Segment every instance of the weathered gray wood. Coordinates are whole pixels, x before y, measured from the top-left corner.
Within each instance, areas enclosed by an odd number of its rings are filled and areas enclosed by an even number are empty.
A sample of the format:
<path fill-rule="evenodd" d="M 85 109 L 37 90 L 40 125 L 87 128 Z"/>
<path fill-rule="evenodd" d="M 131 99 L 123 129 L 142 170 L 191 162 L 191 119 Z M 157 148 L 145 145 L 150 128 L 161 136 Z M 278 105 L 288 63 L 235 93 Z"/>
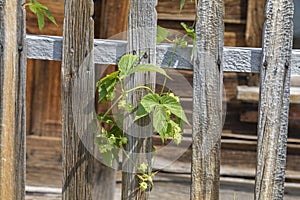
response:
<path fill-rule="evenodd" d="M 194 63 L 194 83 L 193 116 L 193 129 L 192 138 L 193 136 L 192 155 L 192 177 L 191 200 L 212 200 L 219 199 L 220 151 L 221 142 L 222 120 L 222 97 L 223 59 L 223 40 L 224 36 L 223 21 L 223 0 L 199 0 L 198 4 L 197 15 L 196 32 L 197 36 Z"/>
<path fill-rule="evenodd" d="M 22 5 L 25 1 L 21 0 L 0 0 L 0 84 L 0 168 L 0 199 L 21 200 L 25 198 L 25 136 L 26 130 L 25 126 L 26 122 L 25 106 L 26 70 L 25 33 L 25 11 Z"/>
<path fill-rule="evenodd" d="M 63 123 L 62 127 L 63 171 L 63 185 L 62 192 L 63 199 L 75 200 L 92 199 L 91 185 L 92 179 L 92 170 L 93 158 L 89 151 L 92 151 L 93 141 L 90 137 L 93 137 L 93 112 L 95 84 L 94 77 L 93 49 L 94 27 L 94 23 L 92 18 L 94 10 L 92 0 L 71 0 L 65 2 L 65 13 L 62 66 L 62 109 L 63 115 L 62 119 Z"/>
<path fill-rule="evenodd" d="M 257 87 L 242 86 L 238 86 L 237 89 L 237 99 L 242 101 L 251 102 L 258 102 L 259 100 L 259 88 Z M 290 103 L 295 104 L 300 104 L 300 87 L 290 87 Z"/>
<path fill-rule="evenodd" d="M 248 72 L 259 73 L 261 58 L 261 49 L 255 48 L 231 47 L 224 47 L 223 54 L 224 52 L 223 70 L 230 72 Z M 62 56 L 62 37 L 27 35 L 28 52 L 26 57 L 34 59 L 57 60 L 61 60 Z M 127 45 L 127 41 L 105 40 L 94 40 L 94 46 L 95 64 L 115 64 L 126 51 Z M 176 50 L 175 58 L 173 60 L 176 65 L 171 65 L 171 68 L 184 69 L 194 69 L 191 60 L 190 62 L 192 47 L 190 46 L 184 49 L 180 48 Z M 173 44 L 158 44 L 156 50 L 156 63 L 161 66 L 167 68 L 171 53 L 173 49 Z M 300 50 L 293 50 L 291 63 L 292 73 L 300 75 Z"/>
<path fill-rule="evenodd" d="M 134 122 L 135 113 L 129 115 L 129 117 L 125 118 L 124 125 L 124 132 L 128 138 L 128 142 L 126 145 L 126 154 L 130 157 L 123 160 L 122 189 L 122 199 L 127 200 L 148 199 L 150 186 L 146 191 L 141 191 L 139 188 L 139 181 L 136 175 L 138 166 L 143 163 L 147 163 L 150 168 L 151 166 L 152 140 L 153 129 L 148 120 L 142 119 L 137 122 Z M 140 61 L 143 63 L 147 63 L 156 64 L 156 58 L 155 54 L 156 46 L 156 32 L 157 14 L 155 8 L 157 0 L 130 0 L 130 8 L 128 24 L 128 51 L 132 53 L 135 52 L 140 56 L 145 50 L 144 58 Z M 139 73 L 131 76 L 129 79 L 126 87 L 129 89 L 142 85 L 147 85 L 152 88 L 154 88 L 155 78 L 156 77 L 155 73 Z M 147 91 L 137 91 L 129 94 L 127 101 L 135 107 L 137 106 L 143 95 L 145 95 Z"/>
<path fill-rule="evenodd" d="M 267 200 L 271 200 L 283 199 L 284 193 L 286 158 L 287 133 L 288 125 L 289 101 L 290 91 L 291 59 L 293 31 L 293 25 L 292 21 L 293 13 L 293 0 L 268 0 L 266 6 L 266 19 L 264 27 L 264 31 L 263 54 L 261 63 L 260 86 L 260 101 L 259 108 L 258 131 L 257 173 L 256 176 L 255 199 Z"/>

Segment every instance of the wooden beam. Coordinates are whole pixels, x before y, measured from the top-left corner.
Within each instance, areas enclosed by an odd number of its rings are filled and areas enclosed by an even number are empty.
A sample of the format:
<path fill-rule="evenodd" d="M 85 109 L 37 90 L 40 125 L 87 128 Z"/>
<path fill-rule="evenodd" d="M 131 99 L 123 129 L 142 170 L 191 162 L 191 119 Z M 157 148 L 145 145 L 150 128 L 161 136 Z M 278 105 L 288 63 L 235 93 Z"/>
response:
<path fill-rule="evenodd" d="M 95 90 L 93 53 L 94 23 L 92 18 L 94 10 L 92 0 L 70 0 L 65 2 L 65 13 L 62 66 L 62 120 L 63 124 L 62 128 L 63 170 L 63 185 L 62 192 L 63 199 L 70 200 L 92 199 L 92 194 L 91 190 L 93 157 L 89 152 L 93 152 L 93 130 L 94 102 L 94 92 Z"/>
<path fill-rule="evenodd" d="M 248 0 L 247 18 L 246 27 L 246 45 L 250 47 L 261 47 L 262 41 L 262 34 L 264 19 L 265 19 L 264 15 L 264 11 L 266 0 Z"/>
<path fill-rule="evenodd" d="M 0 158 L 0 199 L 21 200 L 25 199 L 25 133 L 26 135 L 25 120 L 26 117 L 25 112 L 25 101 L 26 71 L 25 24 L 25 11 L 23 6 L 22 6 L 25 1 L 13 0 L 5 0 L 0 2 L 0 56 Z"/>
<path fill-rule="evenodd" d="M 261 49 L 255 48 L 233 47 L 224 47 L 223 52 L 224 53 L 223 70 L 227 72 L 248 72 L 259 73 L 261 57 Z M 62 37 L 27 35 L 27 42 L 28 50 L 27 57 L 32 59 L 61 60 L 62 58 Z M 125 54 L 127 46 L 127 41 L 103 40 L 94 40 L 94 52 L 95 64 L 116 64 L 121 56 Z M 190 62 L 192 47 L 190 46 L 183 49 L 177 47 L 171 68 L 192 70 L 194 65 Z M 156 50 L 156 64 L 168 68 L 167 62 L 169 61 L 173 48 L 173 44 L 158 44 Z M 292 74 L 300 75 L 300 50 L 293 50 L 291 62 Z"/>
<path fill-rule="evenodd" d="M 259 109 L 258 132 L 258 141 L 257 164 L 256 178 L 255 195 L 255 200 L 266 199 L 284 199 L 284 193 L 285 172 L 286 164 L 286 153 L 289 106 L 290 88 L 291 64 L 293 29 L 293 1 L 289 0 L 268 0 L 266 6 L 266 18 L 263 36 L 264 39 L 260 78 L 260 100 Z"/>
<path fill-rule="evenodd" d="M 199 0 L 197 12 L 196 33 L 197 36 L 194 63 L 194 75 L 193 116 L 193 131 L 192 136 L 193 140 L 192 151 L 192 177 L 191 200 L 214 200 L 219 199 L 219 193 L 220 159 L 222 120 L 222 90 L 223 68 L 223 47 L 224 43 L 223 14 L 223 1 L 219 0 Z"/>
<path fill-rule="evenodd" d="M 135 112 L 124 119 L 124 132 L 128 140 L 126 147 L 126 155 L 123 161 L 122 186 L 122 200 L 139 200 L 148 199 L 150 190 L 150 187 L 144 191 L 139 189 L 139 181 L 136 175 L 138 172 L 137 167 L 146 162 L 149 167 L 147 171 L 153 169 L 151 168 L 152 154 L 152 139 L 153 129 L 152 125 L 146 125 L 148 120 L 140 119 L 138 123 L 134 122 Z M 156 34 L 157 14 L 155 8 L 157 0 L 130 0 L 130 8 L 128 24 L 128 52 L 136 52 L 138 56 L 145 52 L 145 55 L 141 62 L 142 63 L 156 64 Z M 137 73 L 131 76 L 130 77 L 127 84 L 127 89 L 131 89 L 143 85 L 147 85 L 154 89 L 156 77 L 156 73 L 151 72 L 145 73 Z M 148 93 L 145 91 L 134 91 L 136 92 L 129 93 L 127 101 L 135 107 L 137 106 L 143 96 Z"/>

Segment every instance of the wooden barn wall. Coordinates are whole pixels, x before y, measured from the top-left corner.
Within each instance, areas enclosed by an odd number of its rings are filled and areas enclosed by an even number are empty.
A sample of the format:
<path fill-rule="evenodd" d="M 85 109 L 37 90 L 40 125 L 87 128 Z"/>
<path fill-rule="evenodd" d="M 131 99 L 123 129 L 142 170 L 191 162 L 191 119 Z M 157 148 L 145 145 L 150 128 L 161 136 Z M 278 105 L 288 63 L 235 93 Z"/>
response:
<path fill-rule="evenodd" d="M 61 62 L 37 60 L 28 60 L 27 93 L 27 185 L 61 186 L 61 112 L 61 84 L 60 80 L 61 68 Z M 256 108 L 254 104 L 242 104 L 236 97 L 238 85 L 248 85 L 252 75 L 246 74 L 224 73 L 224 85 L 226 89 L 227 114 L 222 138 L 228 141 L 222 148 L 222 163 L 232 168 L 232 163 L 241 163 L 239 166 L 249 169 L 253 169 L 255 158 L 255 139 L 252 139 L 256 133 L 256 123 L 241 123 L 240 116 L 241 112 L 248 108 L 252 110 Z M 262 5 L 264 5 L 263 0 L 225 0 L 225 46 L 259 46 L 261 42 L 261 24 L 257 26 L 257 21 L 262 22 L 263 18 Z M 112 36 L 127 29 L 127 12 L 129 5 L 128 0 L 94 0 L 95 4 L 95 38 L 107 38 Z M 184 22 L 189 25 L 193 24 L 195 16 L 194 1 L 187 0 L 184 8 L 180 14 L 179 9 L 180 0 L 158 0 L 157 10 L 158 14 L 158 24 L 164 27 L 182 31 L 180 23 Z M 57 35 L 62 36 L 64 4 L 64 0 L 38 0 L 50 9 L 58 22 L 58 26 L 55 26 L 46 19 L 45 29 L 38 30 L 36 17 L 27 11 L 27 33 L 32 34 Z M 300 160 L 298 154 L 293 152 L 300 152 L 296 147 L 292 146 L 293 160 Z M 192 72 L 183 70 L 182 72 L 187 79 L 192 82 Z M 294 164 L 289 164 L 288 169 L 300 171 L 298 167 Z M 245 151 L 243 143 L 251 144 L 251 149 Z"/>
<path fill-rule="evenodd" d="M 225 31 L 224 40 L 225 46 L 246 46 L 245 37 L 246 26 L 247 12 L 247 0 L 224 0 L 225 8 L 225 17 L 224 15 Z M 186 4 L 181 12 L 179 14 L 179 8 L 180 0 L 158 0 L 157 10 L 158 14 L 158 24 L 164 27 L 183 31 L 182 30 L 180 23 L 184 22 L 189 25 L 193 25 L 195 18 L 195 1 L 186 1 Z"/>

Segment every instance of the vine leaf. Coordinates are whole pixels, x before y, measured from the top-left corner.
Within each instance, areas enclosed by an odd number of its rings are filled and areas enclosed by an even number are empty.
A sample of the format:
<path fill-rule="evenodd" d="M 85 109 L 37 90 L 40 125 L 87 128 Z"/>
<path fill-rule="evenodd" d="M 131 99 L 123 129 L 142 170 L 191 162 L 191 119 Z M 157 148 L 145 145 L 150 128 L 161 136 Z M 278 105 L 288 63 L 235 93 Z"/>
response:
<path fill-rule="evenodd" d="M 101 79 L 102 80 L 98 81 L 96 85 L 98 89 L 99 98 L 99 102 L 105 103 L 114 99 L 115 95 L 115 87 L 118 81 L 118 79 L 119 71 L 115 71 L 117 72 L 114 72 Z"/>
<path fill-rule="evenodd" d="M 169 33 L 170 32 L 166 29 L 158 25 L 157 26 L 157 30 L 156 41 L 158 44 L 162 42 L 168 37 Z"/>
<path fill-rule="evenodd" d="M 160 98 L 158 94 L 146 94 L 142 99 L 138 107 L 135 119 L 134 119 L 135 121 L 143 117 L 148 115 L 155 107 L 159 105 L 159 98 Z"/>
<path fill-rule="evenodd" d="M 173 114 L 181 119 L 185 122 L 189 124 L 188 120 L 187 119 L 183 109 L 179 102 L 178 102 L 176 98 L 172 97 L 173 96 L 166 95 L 161 97 L 161 102 L 165 108 L 166 108 Z"/>
<path fill-rule="evenodd" d="M 37 15 L 38 21 L 38 26 L 40 30 L 44 28 L 45 23 L 44 22 L 44 16 L 46 16 L 50 21 L 56 25 L 57 25 L 55 18 L 53 16 L 46 6 L 43 5 L 36 0 L 30 0 L 29 3 L 28 3 L 24 5 L 28 5 L 30 10 L 35 14 Z"/>
<path fill-rule="evenodd" d="M 185 4 L 185 1 L 187 0 L 181 0 L 180 3 L 180 12 L 181 12 Z"/>
<path fill-rule="evenodd" d="M 159 106 L 156 106 L 154 111 L 153 114 L 153 124 L 155 131 L 157 131 L 161 137 L 162 141 L 163 142 L 164 142 L 166 131 L 167 133 L 168 125 L 168 121 L 170 120 L 167 114 L 165 108 L 161 105 L 157 105 Z"/>
<path fill-rule="evenodd" d="M 132 73 L 132 69 L 133 69 L 135 63 L 139 60 L 139 56 L 131 54 L 127 54 L 123 56 L 122 57 L 119 62 L 118 65 L 118 69 L 119 67 L 120 74 L 119 74 L 121 79 L 126 76 L 127 76 Z"/>

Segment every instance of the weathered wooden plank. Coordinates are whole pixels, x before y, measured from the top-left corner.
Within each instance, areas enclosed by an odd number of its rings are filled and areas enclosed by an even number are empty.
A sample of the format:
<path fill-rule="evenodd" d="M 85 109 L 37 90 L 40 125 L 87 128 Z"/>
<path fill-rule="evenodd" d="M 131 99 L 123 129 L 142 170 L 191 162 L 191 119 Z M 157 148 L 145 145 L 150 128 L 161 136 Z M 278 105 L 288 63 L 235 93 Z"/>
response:
<path fill-rule="evenodd" d="M 219 198 L 220 153 L 221 143 L 222 117 L 222 90 L 223 68 L 223 40 L 224 36 L 223 21 L 223 0 L 200 0 L 198 3 L 196 29 L 197 36 L 194 63 L 194 79 L 193 112 L 193 129 L 192 138 L 193 136 L 192 155 L 192 177 L 191 200 L 209 199 L 214 200 Z"/>
<path fill-rule="evenodd" d="M 286 156 L 287 134 L 289 106 L 290 87 L 291 65 L 290 67 L 292 49 L 293 27 L 292 19 L 293 17 L 293 1 L 289 0 L 268 0 L 266 6 L 266 20 L 264 25 L 263 42 L 263 52 L 261 64 L 260 84 L 260 100 L 259 109 L 258 132 L 257 172 L 256 173 L 255 199 L 283 199 L 284 193 L 284 188 L 286 161 Z"/>
<path fill-rule="evenodd" d="M 247 46 L 254 47 L 261 47 L 262 41 L 262 32 L 264 20 L 264 14 L 263 16 L 264 11 L 264 7 L 266 2 L 266 0 L 248 0 L 247 16 L 246 31 L 246 42 Z"/>
<path fill-rule="evenodd" d="M 126 145 L 126 155 L 123 161 L 122 186 L 122 199 L 127 200 L 148 199 L 150 188 L 144 191 L 139 190 L 139 181 L 136 175 L 138 167 L 143 163 L 147 163 L 151 170 L 152 140 L 153 129 L 151 125 L 145 125 L 149 123 L 144 119 L 139 120 L 139 123 L 134 122 L 135 113 L 125 118 L 124 125 L 124 132 L 127 137 L 128 141 Z M 157 14 L 155 8 L 157 0 L 130 0 L 130 7 L 128 25 L 128 52 L 136 52 L 138 56 L 144 53 L 142 61 L 140 62 L 145 63 L 155 64 L 156 62 L 155 52 L 156 48 L 156 32 Z M 138 86 L 147 85 L 154 89 L 155 79 L 155 73 L 151 73 L 138 73 L 130 76 L 126 86 L 128 90 Z M 146 93 L 146 91 L 136 91 L 129 94 L 127 101 L 136 107 L 141 99 Z"/>
<path fill-rule="evenodd" d="M 26 124 L 25 119 L 25 97 L 26 75 L 25 29 L 25 11 L 22 5 L 25 1 L 13 0 L 0 0 L 0 86 L 0 158 L 0 199 L 21 200 L 25 198 L 25 134 L 26 130 L 25 125 Z"/>
<path fill-rule="evenodd" d="M 224 53 L 224 71 L 233 72 L 248 72 L 259 73 L 261 57 L 261 49 L 255 48 L 227 47 L 224 47 L 223 51 Z M 62 58 L 62 37 L 27 35 L 27 42 L 28 50 L 27 57 L 32 59 L 61 60 Z M 127 41 L 107 40 L 94 40 L 94 55 L 96 64 L 116 64 L 121 56 L 125 54 L 127 46 Z M 182 69 L 193 69 L 193 66 L 190 60 L 191 57 L 192 47 L 190 46 L 184 49 L 180 48 L 176 50 L 175 58 L 173 60 L 174 65 L 171 65 L 171 68 Z M 156 63 L 161 66 L 167 68 L 167 63 L 169 60 L 174 46 L 170 44 L 158 44 L 156 50 Z M 296 74 L 300 75 L 300 50 L 292 50 L 292 58 L 291 62 L 292 74 Z"/>
<path fill-rule="evenodd" d="M 63 49 L 62 68 L 62 110 L 63 114 L 62 118 L 63 126 L 62 124 L 63 174 L 63 185 L 62 189 L 63 195 L 63 199 L 77 200 L 86 199 L 92 199 L 91 188 L 93 159 L 89 151 L 93 149 L 93 135 L 93 112 L 95 84 L 94 77 L 93 49 L 94 27 L 94 23 L 92 18 L 94 10 L 92 0 L 71 0 L 65 2 L 65 13 Z"/>

